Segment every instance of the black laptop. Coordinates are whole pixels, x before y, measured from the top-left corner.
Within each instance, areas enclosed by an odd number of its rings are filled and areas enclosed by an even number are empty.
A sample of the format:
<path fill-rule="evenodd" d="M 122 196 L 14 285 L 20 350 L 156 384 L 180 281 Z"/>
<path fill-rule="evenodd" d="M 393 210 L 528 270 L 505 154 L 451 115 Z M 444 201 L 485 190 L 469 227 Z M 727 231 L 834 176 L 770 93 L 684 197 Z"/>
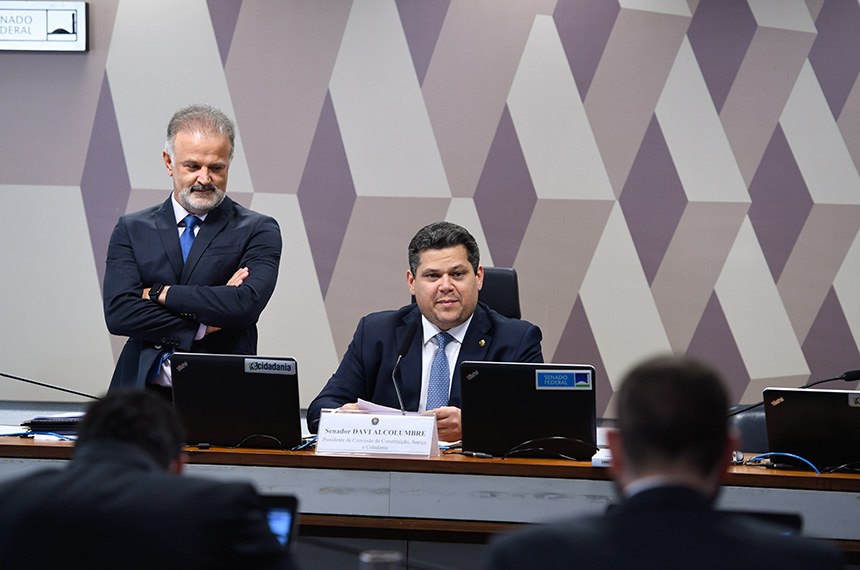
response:
<path fill-rule="evenodd" d="M 294 358 L 196 353 L 174 353 L 171 357 L 173 392 L 173 404 L 186 428 L 186 442 L 190 445 L 204 444 L 229 447 L 290 449 L 298 445 L 302 440 L 297 365 Z"/>
<path fill-rule="evenodd" d="M 860 461 L 860 390 L 827 390 L 768 387 L 763 392 L 769 451 L 796 455 L 810 462 L 818 468 L 836 467 L 846 464 Z M 774 462 L 798 465 L 797 460 L 772 458 Z"/>
<path fill-rule="evenodd" d="M 464 452 L 486 454 L 499 457 L 545 457 L 589 460 L 596 451 L 595 369 L 590 365 L 568 364 L 492 362 L 466 361 L 461 364 L 461 402 L 462 447 Z"/>

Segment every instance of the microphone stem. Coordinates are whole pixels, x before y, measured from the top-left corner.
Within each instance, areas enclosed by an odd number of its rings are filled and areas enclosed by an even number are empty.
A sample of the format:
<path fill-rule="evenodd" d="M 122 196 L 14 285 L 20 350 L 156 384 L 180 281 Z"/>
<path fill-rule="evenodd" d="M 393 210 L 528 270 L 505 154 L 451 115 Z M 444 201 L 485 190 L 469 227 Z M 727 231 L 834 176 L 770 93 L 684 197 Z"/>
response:
<path fill-rule="evenodd" d="M 100 398 L 89 394 L 53 385 L 19 377 L 9 374 L 0 372 L 0 376 L 23 382 L 49 388 L 56 390 L 65 392 L 80 396 L 83 396 L 95 400 L 99 400 Z"/>
<path fill-rule="evenodd" d="M 839 377 L 822 380 L 821 380 L 802 386 L 803 389 L 807 389 L 814 386 L 827 382 L 838 380 L 842 380 L 844 379 L 844 375 Z"/>
<path fill-rule="evenodd" d="M 402 415 L 406 415 L 405 408 L 402 398 L 399 386 L 396 380 L 396 374 L 402 355 L 398 355 L 398 358 L 392 371 L 392 382 L 394 386 L 397 397 Z"/>
<path fill-rule="evenodd" d="M 764 401 L 759 402 L 751 405 L 747 407 L 736 410 L 728 414 L 726 418 L 729 418 L 756 408 L 764 405 Z"/>
<path fill-rule="evenodd" d="M 799 389 L 807 389 L 823 383 L 839 380 L 845 380 L 848 373 L 845 373 L 838 377 L 830 378 L 809 383 L 799 387 Z M 734 416 L 764 405 L 764 400 L 744 408 L 739 409 L 729 414 L 726 416 L 729 418 Z"/>

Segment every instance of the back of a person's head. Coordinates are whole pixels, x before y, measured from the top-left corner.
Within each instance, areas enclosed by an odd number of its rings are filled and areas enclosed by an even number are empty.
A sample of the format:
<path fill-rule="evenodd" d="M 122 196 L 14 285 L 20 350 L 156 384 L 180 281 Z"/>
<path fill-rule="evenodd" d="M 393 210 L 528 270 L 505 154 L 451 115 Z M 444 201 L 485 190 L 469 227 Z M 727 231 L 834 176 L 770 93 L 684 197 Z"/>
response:
<path fill-rule="evenodd" d="M 659 356 L 643 362 L 632 369 L 622 381 L 617 404 L 618 426 L 621 432 L 624 451 L 632 468 L 642 471 L 668 466 L 683 467 L 704 476 L 710 473 L 720 459 L 728 433 L 727 409 L 729 404 L 727 391 L 718 372 L 702 361 L 689 357 Z"/>
<path fill-rule="evenodd" d="M 171 462 L 180 455 L 184 440 L 184 431 L 172 407 L 162 399 L 152 393 L 136 390 L 110 392 L 105 398 L 90 405 L 85 414 L 78 431 L 77 447 L 84 447 L 93 442 L 116 442 L 134 445 L 144 449 L 162 468 L 167 469 Z"/>

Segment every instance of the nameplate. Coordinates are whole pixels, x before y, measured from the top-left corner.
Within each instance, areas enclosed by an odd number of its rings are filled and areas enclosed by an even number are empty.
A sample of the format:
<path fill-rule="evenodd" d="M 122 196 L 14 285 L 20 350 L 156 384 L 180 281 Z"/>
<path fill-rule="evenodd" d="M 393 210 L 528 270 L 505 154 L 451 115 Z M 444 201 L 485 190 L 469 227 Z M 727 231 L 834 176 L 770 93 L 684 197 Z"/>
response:
<path fill-rule="evenodd" d="M 404 455 L 430 457 L 439 454 L 438 440 L 435 415 L 373 413 L 357 410 L 323 410 L 320 419 L 316 449 L 316 454 L 389 455 Z"/>
<path fill-rule="evenodd" d="M 611 450 L 607 448 L 600 448 L 592 457 L 592 467 L 609 467 L 612 463 L 612 459 Z"/>

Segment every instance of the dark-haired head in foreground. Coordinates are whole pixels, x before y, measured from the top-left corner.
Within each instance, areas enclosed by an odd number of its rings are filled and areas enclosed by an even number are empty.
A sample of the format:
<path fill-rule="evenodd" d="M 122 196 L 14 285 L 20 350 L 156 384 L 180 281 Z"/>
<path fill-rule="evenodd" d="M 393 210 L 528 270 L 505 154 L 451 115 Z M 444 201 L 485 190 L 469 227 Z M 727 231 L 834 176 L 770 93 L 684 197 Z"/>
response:
<path fill-rule="evenodd" d="M 721 476 L 730 460 L 732 449 L 736 449 L 737 440 L 728 428 L 727 414 L 729 399 L 723 380 L 715 370 L 700 360 L 670 356 L 659 356 L 644 362 L 633 368 L 624 379 L 617 397 L 618 430 L 609 432 L 608 437 L 613 459 L 611 470 L 616 481 L 623 487 L 639 479 L 654 476 L 698 489 L 706 495 L 713 495 L 718 489 Z"/>
<path fill-rule="evenodd" d="M 489 548 L 485 570 L 502 570 L 575 568 L 579 570 L 626 570 L 632 568 L 671 570 L 758 570 L 763 563 L 781 570 L 842 569 L 841 554 L 831 546 L 785 535 L 784 529 L 738 514 L 715 510 L 714 502 L 736 441 L 727 424 L 728 394 L 720 375 L 706 363 L 689 357 L 658 356 L 636 365 L 622 380 L 617 399 L 618 429 L 607 434 L 612 454 L 611 472 L 621 492 L 621 502 L 604 515 L 576 517 L 550 524 L 534 526 L 500 538 Z"/>
<path fill-rule="evenodd" d="M 0 484 L 0 568 L 44 568 L 60 566 L 151 570 L 155 568 L 225 568 L 283 569 L 294 567 L 291 558 L 269 529 L 263 503 L 253 486 L 245 482 L 225 482 L 181 475 L 183 430 L 171 406 L 158 396 L 148 391 L 117 390 L 89 406 L 81 424 L 73 458 L 64 468 L 44 469 Z"/>
<path fill-rule="evenodd" d="M 104 399 L 90 404 L 79 428 L 76 449 L 83 449 L 96 442 L 111 442 L 135 445 L 145 451 L 157 465 L 163 469 L 176 473 L 181 471 L 181 459 L 184 440 L 184 430 L 172 407 L 162 399 L 149 392 L 133 390 L 111 392 Z"/>

